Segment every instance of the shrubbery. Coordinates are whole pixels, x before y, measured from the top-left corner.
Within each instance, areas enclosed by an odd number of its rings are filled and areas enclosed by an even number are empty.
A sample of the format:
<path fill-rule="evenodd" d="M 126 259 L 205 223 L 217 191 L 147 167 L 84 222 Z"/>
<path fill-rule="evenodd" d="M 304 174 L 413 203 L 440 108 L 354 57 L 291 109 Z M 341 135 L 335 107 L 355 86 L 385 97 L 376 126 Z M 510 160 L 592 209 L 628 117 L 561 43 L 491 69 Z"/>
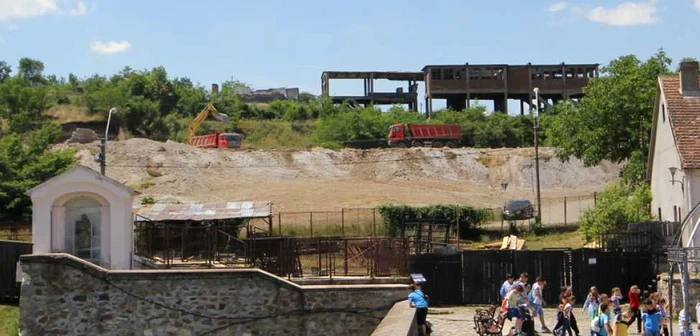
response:
<path fill-rule="evenodd" d="M 652 215 L 650 205 L 652 198 L 649 186 L 645 184 L 633 186 L 623 183 L 617 183 L 609 186 L 602 192 L 598 194 L 596 206 L 583 211 L 580 227 L 584 240 L 588 242 L 592 241 L 601 235 L 620 233 L 626 232 L 628 223 L 646 221 L 652 219 Z"/>
<path fill-rule="evenodd" d="M 404 220 L 409 219 L 434 219 L 438 221 L 444 221 L 450 224 L 453 229 L 459 227 L 459 234 L 460 238 L 473 238 L 478 233 L 477 229 L 479 225 L 492 218 L 493 215 L 490 209 L 475 208 L 470 206 L 458 205 L 443 205 L 423 206 L 419 207 L 404 205 L 394 205 L 390 204 L 381 206 L 378 209 L 384 221 L 387 233 L 391 236 L 397 236 L 402 232 Z"/>

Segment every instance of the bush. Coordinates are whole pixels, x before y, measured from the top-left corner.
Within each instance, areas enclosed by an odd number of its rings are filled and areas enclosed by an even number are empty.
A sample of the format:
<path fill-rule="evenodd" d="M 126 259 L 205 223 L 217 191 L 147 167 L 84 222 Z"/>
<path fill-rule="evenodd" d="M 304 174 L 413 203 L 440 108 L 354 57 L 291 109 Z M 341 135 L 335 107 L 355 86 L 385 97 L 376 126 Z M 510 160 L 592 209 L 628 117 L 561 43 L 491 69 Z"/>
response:
<path fill-rule="evenodd" d="M 477 236 L 477 229 L 480 224 L 492 218 L 493 215 L 490 209 L 476 208 L 470 206 L 456 205 L 438 205 L 417 207 L 405 205 L 395 205 L 390 204 L 380 206 L 378 209 L 383 219 L 387 231 L 390 236 L 395 236 L 399 235 L 403 228 L 402 226 L 405 219 L 433 219 L 445 221 L 453 228 L 459 227 L 459 234 L 460 238 L 472 238 Z"/>
<path fill-rule="evenodd" d="M 617 183 L 609 186 L 602 192 L 598 194 L 597 203 L 595 207 L 584 210 L 580 227 L 584 240 L 589 242 L 602 235 L 621 233 L 625 232 L 629 223 L 645 221 L 652 219 L 650 205 L 652 198 L 650 190 L 648 185 L 644 184 L 636 186 L 630 186 L 623 183 Z"/>

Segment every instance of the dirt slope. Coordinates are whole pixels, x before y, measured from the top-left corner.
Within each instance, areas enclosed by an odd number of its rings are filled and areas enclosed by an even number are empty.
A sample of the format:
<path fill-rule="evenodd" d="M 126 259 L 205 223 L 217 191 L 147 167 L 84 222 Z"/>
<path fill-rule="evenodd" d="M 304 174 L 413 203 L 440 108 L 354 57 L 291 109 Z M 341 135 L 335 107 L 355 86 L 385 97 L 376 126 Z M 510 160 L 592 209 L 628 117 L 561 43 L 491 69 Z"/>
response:
<path fill-rule="evenodd" d="M 389 202 L 413 204 L 458 203 L 496 207 L 506 198 L 523 197 L 534 198 L 534 150 L 529 148 L 513 149 L 432 149 L 428 148 L 363 150 L 347 149 L 336 151 L 318 148 L 306 151 L 236 151 L 194 148 L 184 144 L 170 142 L 162 143 L 140 138 L 108 143 L 108 175 L 158 199 L 243 201 L 248 200 L 272 200 L 277 211 L 312 210 L 331 210 L 343 207 L 370 207 Z M 607 163 L 594 167 L 586 167 L 578 160 L 562 162 L 555 158 L 553 149 L 541 149 L 541 181 L 543 197 L 553 197 L 583 195 L 598 191 L 617 177 L 619 165 Z M 76 149 L 80 164 L 99 169 L 93 158 L 98 149 L 97 143 L 83 145 L 60 145 Z M 509 183 L 505 194 L 501 191 L 500 183 Z"/>

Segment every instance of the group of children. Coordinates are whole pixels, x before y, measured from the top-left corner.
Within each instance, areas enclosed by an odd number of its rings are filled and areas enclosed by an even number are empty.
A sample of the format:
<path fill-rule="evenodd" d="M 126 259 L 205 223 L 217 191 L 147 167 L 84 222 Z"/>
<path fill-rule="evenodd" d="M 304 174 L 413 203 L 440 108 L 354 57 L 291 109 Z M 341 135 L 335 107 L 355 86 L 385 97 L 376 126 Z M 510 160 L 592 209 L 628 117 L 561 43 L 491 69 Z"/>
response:
<path fill-rule="evenodd" d="M 627 336 L 629 327 L 636 321 L 637 333 L 646 336 L 669 336 L 669 325 L 670 317 L 666 312 L 667 301 L 658 293 L 653 293 L 647 298 L 641 301 L 641 290 L 635 285 L 630 288 L 627 294 L 630 306 L 623 312 L 621 302 L 624 298 L 620 288 L 613 288 L 610 295 L 599 293 L 596 287 L 591 287 L 583 306 L 583 311 L 588 315 L 591 326 L 591 336 Z M 514 334 L 521 334 L 523 323 L 523 311 L 532 311 L 532 317 L 539 316 L 543 332 L 550 332 L 545 324 L 542 307 L 545 303 L 542 294 L 542 289 L 546 284 L 546 280 L 540 276 L 531 288 L 527 283 L 528 273 L 523 273 L 517 281 L 509 275 L 501 287 L 500 292 L 503 310 L 509 319 L 515 318 Z M 564 288 L 560 294 L 558 308 L 557 323 L 552 333 L 558 336 L 579 336 L 579 330 L 573 311 L 576 300 L 570 288 Z M 692 336 L 694 331 L 688 326 L 692 318 L 682 309 L 679 318 L 680 336 Z M 700 303 L 695 307 L 698 321 L 700 322 Z"/>

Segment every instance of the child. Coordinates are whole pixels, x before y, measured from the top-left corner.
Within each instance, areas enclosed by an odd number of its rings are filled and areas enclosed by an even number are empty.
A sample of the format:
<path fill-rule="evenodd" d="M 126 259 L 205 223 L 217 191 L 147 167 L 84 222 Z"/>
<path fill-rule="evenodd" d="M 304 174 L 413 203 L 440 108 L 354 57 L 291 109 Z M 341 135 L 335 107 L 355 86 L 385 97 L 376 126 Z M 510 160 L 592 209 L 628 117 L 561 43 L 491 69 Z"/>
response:
<path fill-rule="evenodd" d="M 562 308 L 561 317 L 561 327 L 556 335 L 561 336 L 565 336 L 568 331 L 568 336 L 572 336 L 571 321 L 571 313 L 573 306 L 575 302 L 575 296 L 570 296 L 566 305 Z"/>
<path fill-rule="evenodd" d="M 512 275 L 508 274 L 500 289 L 499 293 L 502 301 L 505 298 L 506 294 L 510 291 L 514 281 L 514 277 Z"/>
<path fill-rule="evenodd" d="M 642 302 L 642 304 L 646 310 L 641 314 L 644 328 L 644 336 L 660 336 L 661 317 L 661 313 L 656 308 L 652 300 L 651 299 L 647 299 Z"/>
<path fill-rule="evenodd" d="M 631 321 L 632 322 L 636 320 L 637 322 L 637 333 L 641 333 L 641 326 L 640 303 L 640 295 L 641 291 L 637 285 L 632 285 L 628 293 L 629 302 L 629 306 L 632 311 L 634 315 Z"/>
<path fill-rule="evenodd" d="M 663 334 L 665 336 L 669 336 L 668 321 L 667 315 L 665 311 L 666 302 L 665 299 L 659 296 L 657 299 L 656 309 L 661 313 L 661 323 Z"/>
<path fill-rule="evenodd" d="M 635 315 L 631 310 L 627 310 L 624 314 L 616 314 L 615 325 L 615 336 L 628 336 L 628 328 L 631 323 L 631 318 Z"/>
<path fill-rule="evenodd" d="M 590 320 L 593 320 L 597 313 L 600 303 L 600 297 L 596 287 L 593 285 L 590 289 L 586 299 L 584 303 L 583 309 L 588 315 Z"/>
<path fill-rule="evenodd" d="M 542 290 L 546 285 L 547 282 L 545 278 L 541 276 L 538 276 L 535 283 L 532 288 L 532 297 L 533 299 L 531 303 L 532 311 L 532 317 L 534 318 L 539 316 L 542 332 L 547 333 L 551 332 L 546 325 L 544 318 L 543 305 L 547 304 L 542 297 Z"/>
<path fill-rule="evenodd" d="M 507 312 L 507 318 L 509 319 L 516 318 L 514 323 L 515 327 L 514 334 L 516 335 L 520 334 L 523 322 L 523 317 L 518 306 L 518 302 L 524 290 L 523 286 L 519 284 L 515 284 L 510 292 L 506 296 L 504 302 L 506 306 Z"/>
<path fill-rule="evenodd" d="M 685 313 L 685 309 L 682 309 L 679 314 L 679 318 L 680 336 L 693 336 L 692 328 L 689 328 L 689 316 Z"/>
<path fill-rule="evenodd" d="M 617 315 L 621 314 L 620 301 L 623 298 L 620 287 L 616 287 L 612 289 L 612 293 L 611 300 L 613 304 L 613 309 L 614 315 Z"/>

